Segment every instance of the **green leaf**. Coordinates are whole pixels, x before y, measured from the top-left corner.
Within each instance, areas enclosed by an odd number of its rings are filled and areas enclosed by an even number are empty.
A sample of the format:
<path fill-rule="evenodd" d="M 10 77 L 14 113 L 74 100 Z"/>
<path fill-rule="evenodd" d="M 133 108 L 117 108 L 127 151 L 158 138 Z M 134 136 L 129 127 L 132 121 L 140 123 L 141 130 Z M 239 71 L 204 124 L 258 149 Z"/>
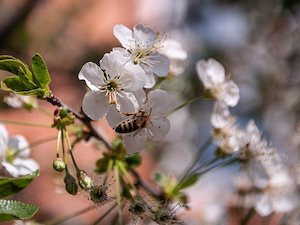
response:
<path fill-rule="evenodd" d="M 19 76 L 12 76 L 4 78 L 2 82 L 1 83 L 1 89 L 4 90 L 9 91 L 13 91 L 17 92 L 22 91 L 29 90 L 22 84 L 21 79 Z"/>
<path fill-rule="evenodd" d="M 125 161 L 128 167 L 133 168 L 134 168 L 140 165 L 142 161 L 141 155 L 138 153 L 133 153 L 135 154 L 127 155 L 125 157 Z"/>
<path fill-rule="evenodd" d="M 43 59 L 39 54 L 35 54 L 32 58 L 32 69 L 34 77 L 34 82 L 40 87 L 44 89 L 49 90 L 49 86 L 48 85 L 50 84 L 51 80 L 47 67 L 47 66 Z"/>
<path fill-rule="evenodd" d="M 0 221 L 15 220 L 25 220 L 30 218 L 33 217 L 38 210 L 39 209 L 37 206 L 33 205 L 26 204 L 22 202 L 11 200 L 0 200 Z"/>
<path fill-rule="evenodd" d="M 23 85 L 21 80 L 20 77 L 16 76 L 12 76 L 4 78 L 0 85 L 0 89 L 6 91 L 13 91 L 19 94 L 20 95 L 27 95 L 39 97 L 43 98 L 43 97 L 47 96 L 48 92 L 43 89 L 35 87 L 36 88 L 30 89 L 29 89 Z"/>
<path fill-rule="evenodd" d="M 20 75 L 20 73 L 25 75 L 29 80 L 32 80 L 32 74 L 27 65 L 21 61 L 11 56 L 2 56 L 2 59 L 0 59 L 0 70 L 4 70 L 9 72 L 15 75 Z"/>
<path fill-rule="evenodd" d="M 0 60 L 11 59 L 18 60 L 18 59 L 12 56 L 8 55 L 0 55 Z"/>
<path fill-rule="evenodd" d="M 21 177 L 14 178 L 0 177 L 0 197 L 2 198 L 16 193 L 20 191 L 29 185 L 33 179 L 40 175 L 38 170 L 31 174 Z"/>
<path fill-rule="evenodd" d="M 110 159 L 107 157 L 106 157 L 99 159 L 96 163 L 96 167 L 95 172 L 99 174 L 99 173 L 103 173 L 106 172 L 109 165 L 109 163 Z"/>

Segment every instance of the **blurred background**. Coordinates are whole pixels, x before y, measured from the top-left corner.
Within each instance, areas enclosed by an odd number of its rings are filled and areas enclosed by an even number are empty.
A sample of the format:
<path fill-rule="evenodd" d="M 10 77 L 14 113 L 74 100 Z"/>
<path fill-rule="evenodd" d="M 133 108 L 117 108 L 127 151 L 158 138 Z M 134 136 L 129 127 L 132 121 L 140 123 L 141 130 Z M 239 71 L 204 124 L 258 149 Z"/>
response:
<path fill-rule="evenodd" d="M 176 0 L 162 0 L 158 1 L 144 0 L 21 0 L 0 0 L 0 54 L 8 54 L 19 58 L 25 62 L 29 62 L 33 54 L 37 52 L 44 57 L 52 78 L 51 91 L 74 109 L 80 110 L 82 98 L 86 91 L 84 82 L 80 82 L 76 76 L 84 63 L 91 61 L 98 63 L 104 53 L 111 51 L 112 47 L 121 46 L 111 32 L 114 25 L 120 23 L 132 28 L 136 23 L 141 23 L 158 31 L 166 32 L 168 36 L 179 41 L 189 56 L 185 72 L 162 84 L 162 88 L 170 92 L 173 107 L 194 96 L 201 95 L 203 88 L 195 72 L 195 62 L 200 59 L 214 58 L 224 65 L 226 71 L 240 88 L 241 99 L 238 105 L 231 112 L 238 117 L 238 122 L 243 125 L 252 117 L 276 149 L 287 156 L 287 164 L 299 168 L 300 121 L 300 2 L 296 0 Z M 139 171 L 149 180 L 152 175 L 145 171 L 162 171 L 168 174 L 179 176 L 198 148 L 210 136 L 211 130 L 210 119 L 213 103 L 208 101 L 200 100 L 170 116 L 172 129 L 162 145 L 150 147 L 151 151 L 143 153 L 145 157 Z M 55 156 L 55 140 L 32 149 L 32 155 L 41 166 L 41 176 L 27 189 L 15 197 L 41 207 L 35 219 L 42 221 L 67 214 L 86 207 L 90 204 L 84 196 L 73 197 L 63 193 L 62 179 L 52 169 L 52 161 Z M 231 179 L 239 168 L 231 167 L 211 174 L 201 179 L 199 183 L 188 191 L 191 202 L 191 209 L 182 215 L 187 224 L 236 224 L 233 217 L 226 211 L 226 192 L 232 190 Z M 1 102 L 0 120 L 30 121 L 52 123 L 50 119 L 37 112 L 31 113 L 9 108 Z M 22 134 L 31 142 L 43 138 L 56 137 L 56 131 L 44 128 L 33 128 L 7 125 L 10 135 Z M 92 173 L 96 161 L 101 155 L 101 151 L 94 149 L 90 142 L 77 147 L 76 155 L 83 168 Z M 89 224 L 101 214 L 102 208 L 69 221 L 64 224 Z M 114 134 L 102 120 L 96 124 L 108 138 Z M 255 218 L 252 224 L 266 224 L 265 220 Z M 55 109 L 46 103 L 41 103 L 48 110 Z M 209 152 L 201 159 L 205 160 L 214 152 Z M 228 223 L 224 222 L 224 215 L 227 215 Z M 272 224 L 273 217 L 266 222 Z M 1 98 L 7 93 L 1 92 Z M 6 74 L 0 72 L 1 78 Z"/>

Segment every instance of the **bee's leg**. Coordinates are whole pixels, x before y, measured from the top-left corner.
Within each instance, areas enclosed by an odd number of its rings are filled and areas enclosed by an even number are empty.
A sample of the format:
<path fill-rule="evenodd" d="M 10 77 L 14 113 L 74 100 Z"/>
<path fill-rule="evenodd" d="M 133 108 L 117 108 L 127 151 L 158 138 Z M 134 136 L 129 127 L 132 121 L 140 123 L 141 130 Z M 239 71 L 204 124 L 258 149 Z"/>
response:
<path fill-rule="evenodd" d="M 137 113 L 136 112 L 130 113 L 123 112 L 122 114 L 126 115 L 127 116 L 136 115 Z"/>

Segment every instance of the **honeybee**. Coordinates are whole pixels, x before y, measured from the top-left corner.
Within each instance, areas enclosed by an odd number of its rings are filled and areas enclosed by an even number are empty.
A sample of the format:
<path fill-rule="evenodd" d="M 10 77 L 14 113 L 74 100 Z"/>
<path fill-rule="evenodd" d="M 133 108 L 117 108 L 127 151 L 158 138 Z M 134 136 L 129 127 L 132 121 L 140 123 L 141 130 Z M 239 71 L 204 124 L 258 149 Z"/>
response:
<path fill-rule="evenodd" d="M 133 117 L 128 119 L 126 119 L 117 124 L 114 130 L 119 133 L 130 133 L 134 131 L 138 131 L 137 132 L 141 129 L 145 127 L 150 117 L 150 112 L 148 115 L 148 113 L 141 110 L 138 111 L 140 112 L 134 113 L 123 113 L 123 114 L 128 116 L 133 115 Z"/>

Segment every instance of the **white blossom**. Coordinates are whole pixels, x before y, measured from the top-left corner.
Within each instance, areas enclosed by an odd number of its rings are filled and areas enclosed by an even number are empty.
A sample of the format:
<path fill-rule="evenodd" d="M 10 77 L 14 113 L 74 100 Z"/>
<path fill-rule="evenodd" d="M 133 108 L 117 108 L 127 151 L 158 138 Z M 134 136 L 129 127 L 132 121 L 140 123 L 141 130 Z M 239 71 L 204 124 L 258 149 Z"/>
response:
<path fill-rule="evenodd" d="M 25 96 L 19 95 L 13 92 L 11 92 L 11 93 L 3 98 L 3 102 L 4 102 L 9 106 L 13 108 L 19 108 L 23 107 L 27 109 L 37 108 L 38 105 L 36 99 L 31 96 Z"/>
<path fill-rule="evenodd" d="M 5 127 L 0 123 L 0 160 L 1 166 L 0 170 L 3 175 L 8 174 L 13 177 L 17 177 L 27 175 L 39 169 L 39 166 L 35 160 L 29 158 L 30 153 L 30 149 L 28 147 L 28 143 L 24 137 L 20 135 L 17 135 L 13 137 L 9 138 L 8 133 Z"/>
<path fill-rule="evenodd" d="M 234 116 L 231 115 L 228 107 L 226 103 L 220 101 L 216 101 L 218 102 L 215 102 L 213 112 L 211 118 L 211 122 L 214 128 L 220 128 L 228 126 L 229 126 L 236 121 L 235 120 Z"/>
<path fill-rule="evenodd" d="M 196 68 L 198 76 L 201 80 L 204 86 L 214 98 L 220 101 L 225 102 L 229 106 L 233 107 L 238 103 L 239 99 L 239 89 L 237 85 L 233 81 L 225 79 L 225 69 L 220 63 L 213 59 L 209 59 L 208 61 L 203 60 L 197 61 Z"/>
<path fill-rule="evenodd" d="M 86 63 L 82 68 L 78 76 L 80 80 L 84 80 L 90 89 L 84 96 L 82 108 L 84 113 L 92 119 L 97 120 L 106 115 L 111 105 L 116 106 L 117 110 L 123 112 L 129 112 L 136 111 L 139 107 L 138 102 L 133 93 L 133 92 L 141 90 L 145 84 L 145 72 L 138 66 L 126 61 L 126 60 L 117 50 L 110 53 L 106 53 L 100 62 L 100 68 L 97 64 L 90 62 Z"/>
<path fill-rule="evenodd" d="M 185 51 L 180 43 L 180 42 L 177 41 L 173 39 L 166 39 L 162 42 L 163 48 L 158 49 L 158 51 L 162 54 L 166 55 L 169 58 L 170 62 L 170 73 L 174 75 L 177 75 L 183 73 L 187 65 L 187 60 L 188 56 L 186 51 Z"/>
<path fill-rule="evenodd" d="M 151 29 L 141 24 L 135 25 L 132 30 L 123 25 L 119 24 L 114 26 L 113 31 L 115 36 L 120 42 L 123 48 L 115 48 L 114 50 L 120 51 L 126 57 L 135 64 L 139 65 L 143 68 L 146 73 L 146 81 L 145 88 L 149 88 L 153 87 L 155 83 L 155 79 L 154 74 L 161 77 L 167 75 L 169 71 L 170 63 L 168 57 L 159 53 L 158 49 L 162 48 L 161 41 L 161 35 L 155 32 Z"/>

